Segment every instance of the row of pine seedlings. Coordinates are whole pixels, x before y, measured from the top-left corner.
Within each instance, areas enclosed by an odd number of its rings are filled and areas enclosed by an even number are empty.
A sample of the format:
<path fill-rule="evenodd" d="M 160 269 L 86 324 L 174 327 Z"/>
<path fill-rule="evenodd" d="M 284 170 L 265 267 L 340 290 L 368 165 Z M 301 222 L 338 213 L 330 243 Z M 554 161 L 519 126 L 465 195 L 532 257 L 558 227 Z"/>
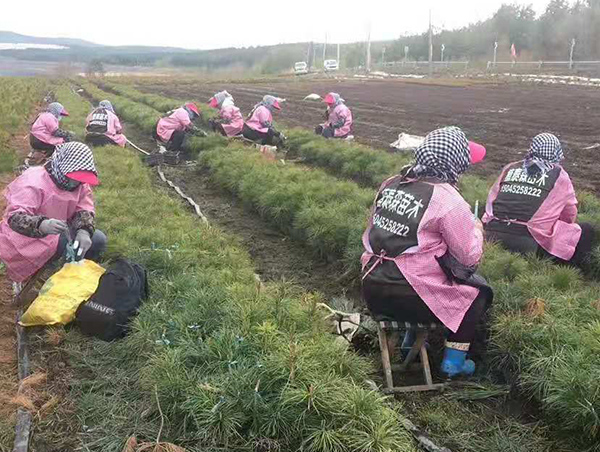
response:
<path fill-rule="evenodd" d="M 510 377 L 524 395 L 538 401 L 544 419 L 582 439 L 583 443 L 594 444 L 600 439 L 600 342 L 600 288 L 596 282 L 584 278 L 578 270 L 555 265 L 535 257 L 520 257 L 489 243 L 480 271 L 495 289 L 496 294 L 491 319 L 491 343 L 488 355 L 490 369 Z M 260 215 L 308 246 L 321 258 L 344 261 L 349 271 L 358 276 L 361 249 L 360 238 L 377 185 L 409 161 L 407 157 L 389 154 L 362 145 L 327 141 L 305 130 L 293 129 L 288 131 L 290 154 L 299 156 L 315 168 L 311 171 L 292 165 L 268 161 L 237 142 L 229 143 L 213 134 L 207 139 L 198 138 L 193 146 L 200 164 L 209 170 L 213 180 L 252 206 Z M 123 118 L 150 132 L 158 115 L 182 102 L 155 95 L 142 93 L 130 87 L 110 83 L 110 94 L 87 82 L 84 88 L 95 98 L 108 97 L 114 102 Z M 490 182 L 474 176 L 467 176 L 462 181 L 461 192 L 472 205 L 477 201 L 484 206 Z M 579 193 L 580 219 L 600 226 L 600 200 L 591 193 Z M 596 276 L 600 275 L 600 250 L 596 251 Z"/>
<path fill-rule="evenodd" d="M 258 285 L 247 253 L 231 243 L 237 243 L 218 229 L 199 222 L 185 207 L 153 182 L 152 172 L 130 151 L 111 146 L 94 149 L 102 183 L 95 192 L 99 227 L 105 230 L 110 240 L 108 258 L 124 255 L 146 266 L 150 273 L 151 297 L 136 320 L 132 334 L 120 343 L 100 344 L 74 338 L 73 368 L 93 373 L 93 380 L 74 389 L 78 399 L 78 416 L 87 429 L 86 440 L 95 450 L 120 451 L 125 438 L 133 433 L 152 439 L 166 418 L 162 438 L 191 450 L 296 450 L 299 446 L 308 451 L 415 451 L 412 438 L 401 427 L 401 405 L 366 387 L 365 381 L 373 372 L 371 361 L 360 357 L 333 339 L 318 303 L 324 300 L 286 284 Z M 95 99 L 110 98 L 121 117 L 147 131 L 156 120 L 157 111 L 117 96 L 107 95 L 86 84 L 85 89 Z M 72 114 L 67 126 L 82 133 L 84 119 L 91 106 L 66 86 L 59 90 L 58 97 Z"/>

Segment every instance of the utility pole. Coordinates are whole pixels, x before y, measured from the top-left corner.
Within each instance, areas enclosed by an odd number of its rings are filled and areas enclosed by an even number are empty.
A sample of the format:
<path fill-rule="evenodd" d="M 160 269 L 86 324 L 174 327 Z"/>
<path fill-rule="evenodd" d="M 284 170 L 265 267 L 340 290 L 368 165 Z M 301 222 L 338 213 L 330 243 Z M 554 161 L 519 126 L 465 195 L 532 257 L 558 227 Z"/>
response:
<path fill-rule="evenodd" d="M 385 44 L 382 49 L 382 67 L 385 63 L 385 57 L 386 49 Z"/>
<path fill-rule="evenodd" d="M 410 49 L 408 45 L 407 44 L 404 48 L 404 64 L 406 64 L 408 60 L 409 56 L 409 51 Z"/>
<path fill-rule="evenodd" d="M 573 67 L 573 61 L 574 51 L 576 44 L 576 40 L 577 39 L 573 38 L 571 44 L 570 52 L 569 65 L 569 67 L 570 71 Z"/>
<path fill-rule="evenodd" d="M 498 43 L 499 42 L 495 41 L 494 46 L 493 62 L 493 66 L 495 69 L 497 61 L 497 55 Z"/>
<path fill-rule="evenodd" d="M 340 64 L 340 44 L 338 41 L 337 48 L 337 57 L 338 67 Z"/>
<path fill-rule="evenodd" d="M 323 61 L 325 61 L 326 56 L 327 40 L 327 32 L 325 35 L 325 40 L 323 50 Z"/>
<path fill-rule="evenodd" d="M 444 62 L 444 58 L 445 44 L 441 44 L 441 57 L 440 61 L 443 63 Z"/>
<path fill-rule="evenodd" d="M 369 24 L 368 30 L 366 56 L 366 71 L 370 73 L 371 67 L 371 25 Z"/>
<path fill-rule="evenodd" d="M 430 8 L 429 13 L 429 77 L 431 78 L 433 75 L 433 40 L 432 19 L 432 12 Z"/>

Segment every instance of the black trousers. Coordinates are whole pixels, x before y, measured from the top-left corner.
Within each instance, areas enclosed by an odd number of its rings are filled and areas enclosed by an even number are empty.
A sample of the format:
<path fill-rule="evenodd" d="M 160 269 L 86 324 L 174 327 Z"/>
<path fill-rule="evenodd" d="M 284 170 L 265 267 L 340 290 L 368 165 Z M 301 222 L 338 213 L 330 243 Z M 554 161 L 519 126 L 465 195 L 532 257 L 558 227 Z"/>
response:
<path fill-rule="evenodd" d="M 85 142 L 93 146 L 99 146 L 116 145 L 116 143 L 108 137 L 106 135 L 88 134 L 85 138 Z"/>
<path fill-rule="evenodd" d="M 32 134 L 30 134 L 30 146 L 35 150 L 44 152 L 47 156 L 48 156 L 52 155 L 55 149 L 55 145 L 52 145 L 44 142 L 40 140 Z"/>
<path fill-rule="evenodd" d="M 371 313 L 375 316 L 385 316 L 400 321 L 405 321 L 413 323 L 441 323 L 435 315 L 417 294 L 407 281 L 401 280 L 394 284 L 369 281 L 368 276 L 362 283 L 362 295 Z M 467 311 L 459 328 L 456 333 L 450 333 L 447 338 L 449 342 L 470 343 L 474 341 L 478 325 L 484 316 L 490 304 L 489 296 L 483 289 L 480 292 Z"/>
<path fill-rule="evenodd" d="M 167 151 L 178 151 L 183 150 L 184 141 L 186 137 L 186 133 L 183 131 L 174 131 L 170 139 L 166 144 Z"/>
<path fill-rule="evenodd" d="M 267 145 L 273 145 L 278 137 L 279 139 L 279 132 L 278 132 L 271 128 L 265 133 L 257 131 L 251 128 L 244 124 L 243 128 L 242 133 L 245 138 L 260 144 Z"/>
<path fill-rule="evenodd" d="M 548 258 L 557 263 L 567 265 L 578 267 L 587 271 L 590 264 L 591 253 L 596 245 L 596 233 L 595 229 L 591 224 L 585 223 L 579 223 L 582 233 L 574 254 L 572 258 L 567 261 L 552 255 L 538 245 L 525 229 L 519 228 L 520 233 L 493 231 L 486 228 L 486 238 L 491 241 L 497 241 L 510 251 L 525 254 L 533 252 L 541 257 Z"/>

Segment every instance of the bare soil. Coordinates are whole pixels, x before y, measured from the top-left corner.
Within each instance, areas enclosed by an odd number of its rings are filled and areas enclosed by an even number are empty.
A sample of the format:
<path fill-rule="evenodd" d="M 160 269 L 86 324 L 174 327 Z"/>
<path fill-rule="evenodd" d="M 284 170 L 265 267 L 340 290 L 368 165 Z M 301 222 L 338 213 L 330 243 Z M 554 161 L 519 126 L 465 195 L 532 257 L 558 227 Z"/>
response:
<path fill-rule="evenodd" d="M 597 107 L 600 100 L 600 89 L 576 86 L 548 86 L 528 84 L 471 84 L 467 82 L 464 86 L 415 83 L 398 80 L 308 80 L 300 78 L 293 81 L 246 84 L 211 83 L 190 85 L 152 85 L 145 82 L 136 87 L 142 91 L 159 93 L 166 96 L 205 102 L 217 90 L 228 89 L 245 115 L 267 93 L 288 99 L 281 111 L 276 114 L 275 120 L 289 126 L 313 127 L 322 122 L 324 107 L 320 102 L 302 101 L 305 96 L 312 93 L 323 95 L 330 91 L 339 92 L 352 110 L 355 118 L 355 135 L 358 141 L 386 150 L 401 132 L 422 135 L 440 126 L 457 125 L 463 128 L 470 138 L 485 145 L 488 150 L 488 157 L 484 163 L 473 168 L 474 173 L 485 176 L 497 175 L 502 167 L 508 163 L 522 158 L 532 137 L 539 133 L 549 131 L 559 135 L 567 151 L 566 169 L 571 174 L 578 189 L 589 189 L 600 194 L 600 173 L 597 166 L 600 149 L 584 149 L 600 142 L 600 112 Z"/>

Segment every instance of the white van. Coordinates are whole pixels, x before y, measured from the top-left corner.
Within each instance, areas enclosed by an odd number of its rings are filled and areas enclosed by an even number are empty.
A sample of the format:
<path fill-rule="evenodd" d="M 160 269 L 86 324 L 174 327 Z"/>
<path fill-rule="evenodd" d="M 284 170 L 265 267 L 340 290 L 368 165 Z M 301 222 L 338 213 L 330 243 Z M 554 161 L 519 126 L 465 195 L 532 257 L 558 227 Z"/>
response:
<path fill-rule="evenodd" d="M 296 62 L 294 65 L 294 73 L 297 75 L 308 74 L 308 66 L 306 62 Z"/>
<path fill-rule="evenodd" d="M 337 60 L 333 59 L 329 60 L 325 60 L 324 63 L 324 68 L 326 72 L 335 71 L 339 70 L 339 64 Z"/>

